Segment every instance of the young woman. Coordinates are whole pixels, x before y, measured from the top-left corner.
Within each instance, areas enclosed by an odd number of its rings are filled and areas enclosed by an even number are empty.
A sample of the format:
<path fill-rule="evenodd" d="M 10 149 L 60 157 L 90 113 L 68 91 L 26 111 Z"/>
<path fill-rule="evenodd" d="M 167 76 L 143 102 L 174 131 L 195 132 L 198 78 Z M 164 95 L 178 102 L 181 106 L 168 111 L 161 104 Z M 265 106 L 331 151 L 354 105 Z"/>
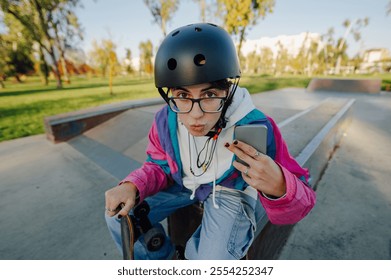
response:
<path fill-rule="evenodd" d="M 168 104 L 157 113 L 149 133 L 149 142 L 147 148 L 147 159 L 141 168 L 133 171 L 115 187 L 106 192 L 106 221 L 114 241 L 121 251 L 120 217 L 127 214 L 135 206 L 136 200 L 146 200 L 151 208 L 149 216 L 152 224 L 157 224 L 176 210 L 199 201 L 203 204 L 204 212 L 201 224 L 186 244 L 185 255 L 186 259 L 243 259 L 254 239 L 257 223 L 266 215 L 273 224 L 293 224 L 304 218 L 315 205 L 315 193 L 308 185 L 309 172 L 300 167 L 290 154 L 278 128 L 272 119 L 256 109 L 247 90 L 238 86 L 241 73 L 235 47 L 228 33 L 217 25 L 201 23 L 181 27 L 168 34 L 157 52 L 155 63 L 155 84 L 161 96 Z M 267 154 L 262 154 L 254 148 L 234 138 L 234 127 L 247 124 L 264 124 L 268 127 Z M 135 244 L 135 259 L 172 259 L 176 248 L 167 236 L 163 248 L 153 252 L 147 250 L 144 240 L 142 235 Z M 247 166 L 236 161 L 237 157 L 246 162 Z M 121 210 L 117 210 L 121 202 L 125 205 Z"/>

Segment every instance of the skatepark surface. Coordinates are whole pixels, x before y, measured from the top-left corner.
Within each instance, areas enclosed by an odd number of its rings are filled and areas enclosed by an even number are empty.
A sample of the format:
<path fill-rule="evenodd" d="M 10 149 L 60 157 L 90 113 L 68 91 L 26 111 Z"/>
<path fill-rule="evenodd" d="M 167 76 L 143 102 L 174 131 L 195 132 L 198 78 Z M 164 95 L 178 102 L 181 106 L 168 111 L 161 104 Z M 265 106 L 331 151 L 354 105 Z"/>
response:
<path fill-rule="evenodd" d="M 112 241 L 104 221 L 104 193 L 144 161 L 147 134 L 155 112 L 160 109 L 162 104 L 131 109 L 66 142 L 55 144 L 47 140 L 44 134 L 0 143 L 0 260 L 78 260 L 117 259 L 121 258 Z M 350 259 L 391 260 L 391 95 L 388 91 L 375 94 L 332 92 L 308 92 L 304 89 L 289 88 L 251 95 L 257 107 L 274 118 L 279 125 L 283 125 L 286 120 L 328 99 L 339 100 L 355 99 L 352 109 L 352 120 L 316 186 L 317 203 L 312 212 L 295 226 L 279 258 L 284 259 L 322 259 L 343 260 Z"/>

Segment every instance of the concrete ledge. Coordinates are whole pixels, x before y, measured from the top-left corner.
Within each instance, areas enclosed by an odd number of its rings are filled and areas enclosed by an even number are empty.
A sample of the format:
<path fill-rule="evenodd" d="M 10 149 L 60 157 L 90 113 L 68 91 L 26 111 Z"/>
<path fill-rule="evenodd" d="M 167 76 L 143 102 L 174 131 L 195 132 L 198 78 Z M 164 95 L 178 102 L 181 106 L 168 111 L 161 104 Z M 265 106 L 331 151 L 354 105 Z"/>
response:
<path fill-rule="evenodd" d="M 351 99 L 338 111 L 317 134 L 306 146 L 296 158 L 299 164 L 309 169 L 311 174 L 311 185 L 315 187 L 327 165 L 327 164 L 335 149 L 343 136 L 343 134 L 351 120 L 351 108 L 355 100 Z M 279 256 L 294 226 L 295 225 L 285 225 L 281 226 L 272 224 L 269 221 L 257 237 L 249 250 L 248 255 L 249 259 L 278 259 Z"/>
<path fill-rule="evenodd" d="M 307 91 L 311 92 L 318 91 L 330 91 L 345 92 L 368 93 L 374 94 L 375 93 L 380 93 L 381 89 L 381 79 L 339 79 L 317 78 L 313 78 L 307 87 Z"/>
<path fill-rule="evenodd" d="M 311 174 L 311 178 L 310 182 L 313 187 L 315 187 L 335 149 L 338 145 L 342 138 L 344 133 L 351 121 L 351 109 L 356 99 L 350 99 L 337 114 L 333 116 L 317 135 L 312 139 L 296 158 L 297 162 L 302 166 L 309 169 Z"/>
<path fill-rule="evenodd" d="M 156 98 L 152 99 L 148 99 L 124 102 L 105 105 L 58 115 L 51 116 L 44 118 L 44 124 L 47 138 L 51 141 L 55 143 L 66 141 L 110 119 L 127 110 L 140 107 L 162 104 L 165 102 L 160 98 Z"/>

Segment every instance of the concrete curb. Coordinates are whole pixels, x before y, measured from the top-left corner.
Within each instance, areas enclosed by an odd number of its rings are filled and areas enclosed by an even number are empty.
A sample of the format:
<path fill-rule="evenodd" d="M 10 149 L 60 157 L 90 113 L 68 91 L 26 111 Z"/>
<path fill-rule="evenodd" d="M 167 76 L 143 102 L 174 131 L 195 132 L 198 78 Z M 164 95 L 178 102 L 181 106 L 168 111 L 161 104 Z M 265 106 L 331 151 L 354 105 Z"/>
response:
<path fill-rule="evenodd" d="M 86 131 L 110 119 L 127 110 L 142 107 L 162 104 L 165 102 L 160 98 L 155 98 L 151 99 L 147 99 L 131 101 L 105 105 L 87 109 L 51 116 L 44 118 L 44 125 L 47 139 L 55 143 L 66 141 L 76 136 L 80 135 Z"/>

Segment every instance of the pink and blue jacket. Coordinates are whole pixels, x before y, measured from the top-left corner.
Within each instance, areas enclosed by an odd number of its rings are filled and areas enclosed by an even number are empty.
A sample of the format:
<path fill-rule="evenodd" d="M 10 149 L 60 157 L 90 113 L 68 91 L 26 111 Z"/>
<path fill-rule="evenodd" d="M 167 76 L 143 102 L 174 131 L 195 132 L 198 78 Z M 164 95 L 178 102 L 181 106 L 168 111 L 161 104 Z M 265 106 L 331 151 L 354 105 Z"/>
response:
<path fill-rule="evenodd" d="M 289 153 L 287 146 L 274 120 L 257 109 L 253 109 L 244 117 L 234 124 L 236 125 L 255 124 L 265 124 L 268 128 L 268 137 L 267 154 L 280 166 L 285 178 L 287 192 L 285 196 L 275 200 L 270 199 L 259 193 L 259 198 L 271 222 L 275 224 L 294 224 L 306 216 L 314 206 L 316 199 L 315 193 L 308 183 L 309 171 L 301 167 Z M 139 168 L 130 173 L 122 182 L 129 181 L 135 184 L 138 188 L 141 200 L 158 192 L 168 187 L 174 188 L 179 191 L 184 187 L 182 180 L 183 173 L 177 135 L 177 115 L 165 105 L 155 116 L 149 135 L 149 141 L 146 152 L 147 156 L 146 162 Z M 225 187 L 243 190 L 247 185 L 240 173 L 232 166 L 220 177 L 215 183 Z M 212 191 L 212 182 L 198 187 L 195 193 L 196 198 L 202 202 Z"/>

